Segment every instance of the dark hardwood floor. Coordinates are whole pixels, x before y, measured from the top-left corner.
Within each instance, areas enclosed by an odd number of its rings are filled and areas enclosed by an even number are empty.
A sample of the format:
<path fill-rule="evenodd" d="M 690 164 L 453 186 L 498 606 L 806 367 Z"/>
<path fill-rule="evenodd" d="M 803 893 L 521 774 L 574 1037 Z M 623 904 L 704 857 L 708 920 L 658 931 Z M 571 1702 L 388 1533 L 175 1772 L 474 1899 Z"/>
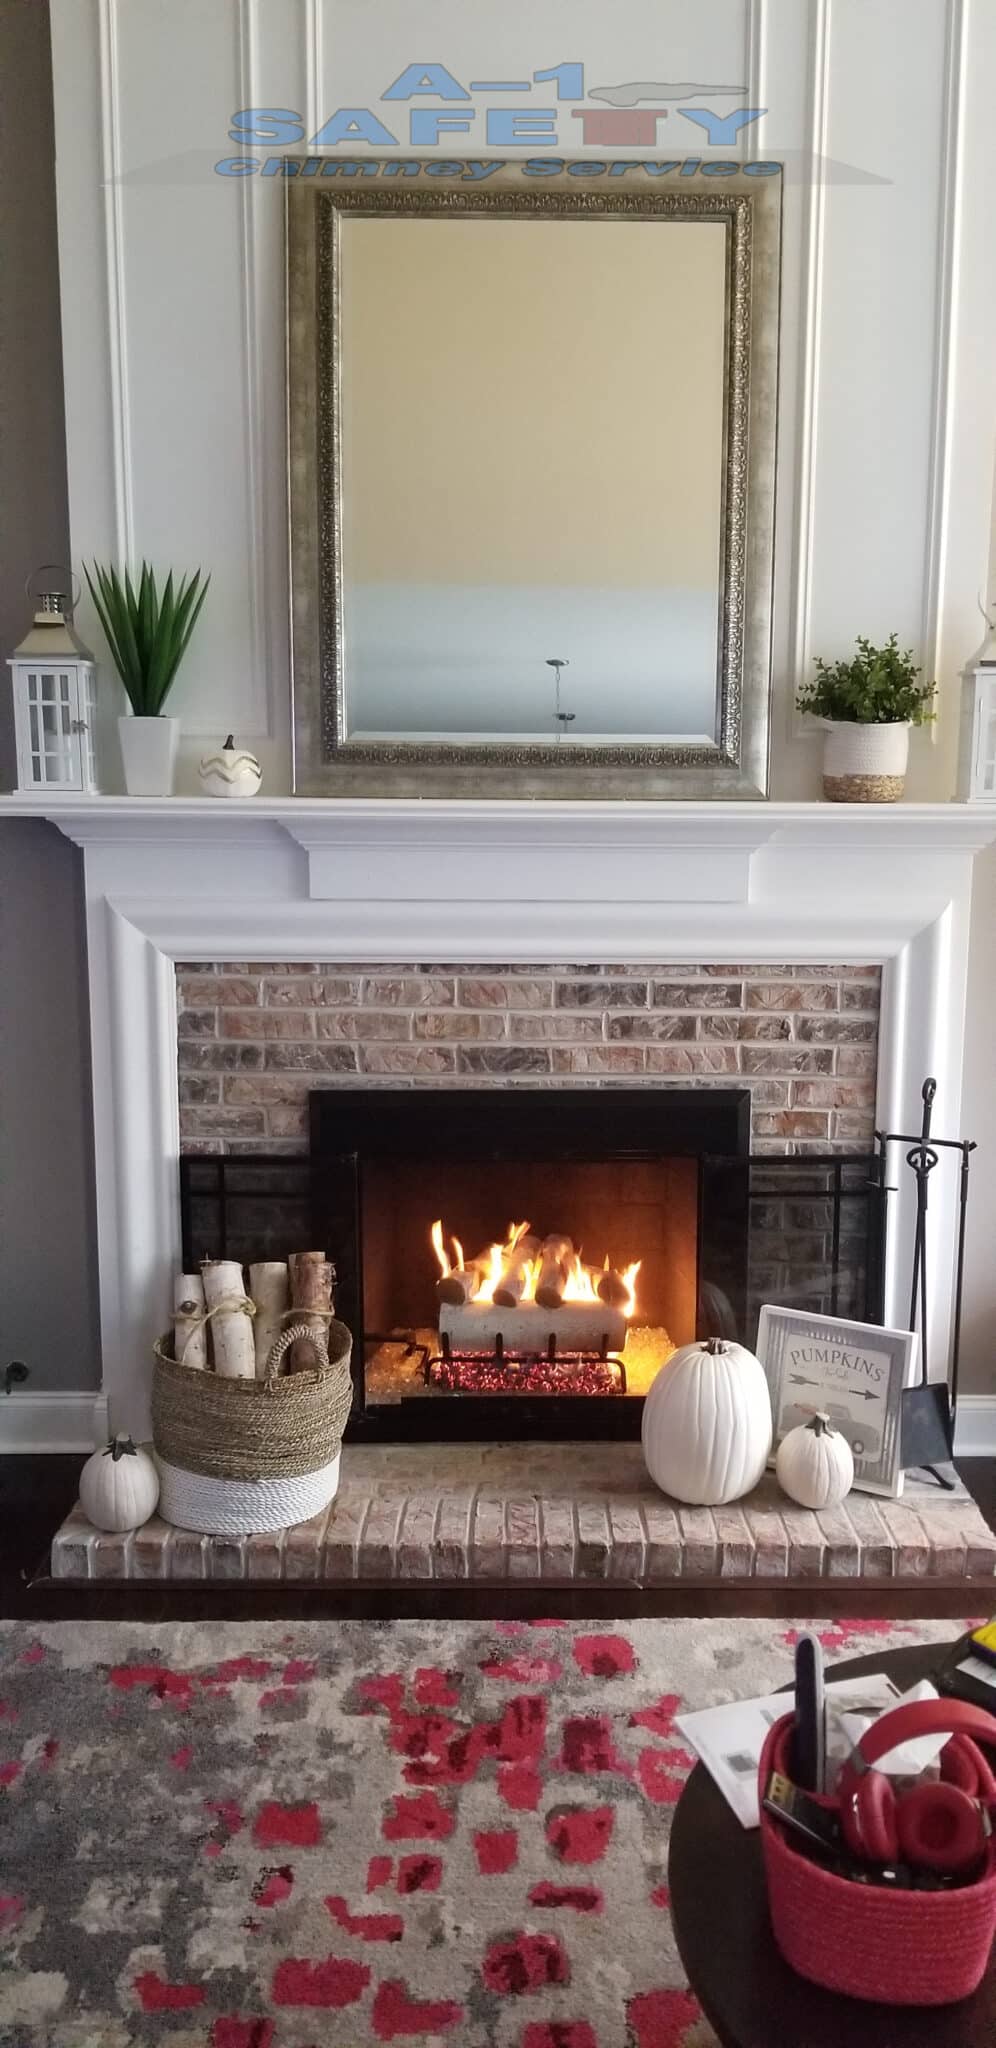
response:
<path fill-rule="evenodd" d="M 183 1588 L 153 1583 L 59 1583 L 48 1578 L 48 1547 L 55 1529 L 75 1500 L 81 1456 L 0 1456 L 0 1619 L 132 1619 L 152 1622 L 185 1619 L 496 1617 L 624 1618 L 645 1615 L 742 1614 L 791 1617 L 805 1611 L 826 1615 L 883 1616 L 901 1611 L 911 1617 L 959 1617 L 996 1607 L 996 1598 L 976 1597 L 965 1586 L 921 1584 L 898 1602 L 882 1585 L 823 1581 L 815 1594 L 812 1586 L 676 1582 L 673 1587 L 633 1588 L 620 1585 L 548 1586 L 486 1584 L 372 1584 L 359 1586 L 213 1583 Z M 996 1459 L 959 1460 L 959 1470 L 991 1526 L 996 1530 Z"/>

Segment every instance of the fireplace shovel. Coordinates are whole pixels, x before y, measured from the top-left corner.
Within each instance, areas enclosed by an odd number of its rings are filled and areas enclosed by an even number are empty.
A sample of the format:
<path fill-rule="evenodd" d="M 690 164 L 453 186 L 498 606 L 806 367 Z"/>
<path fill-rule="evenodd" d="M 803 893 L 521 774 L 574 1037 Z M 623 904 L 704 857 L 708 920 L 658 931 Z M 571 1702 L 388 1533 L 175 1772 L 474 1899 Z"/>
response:
<path fill-rule="evenodd" d="M 968 1185 L 968 1156 L 973 1146 L 944 1140 L 930 1144 L 932 1112 L 937 1083 L 928 1077 L 922 1088 L 923 1111 L 920 1137 L 906 1157 L 916 1179 L 916 1215 L 909 1324 L 912 1330 L 920 1329 L 919 1383 L 902 1394 L 901 1433 L 902 1467 L 929 1471 L 941 1488 L 954 1491 L 955 1478 L 937 1467 L 951 1465 L 954 1453 L 954 1402 L 956 1398 Z M 952 1348 L 952 1384 L 928 1381 L 926 1243 L 929 1176 L 939 1163 L 940 1147 L 961 1151 L 961 1172 L 955 1315 Z"/>

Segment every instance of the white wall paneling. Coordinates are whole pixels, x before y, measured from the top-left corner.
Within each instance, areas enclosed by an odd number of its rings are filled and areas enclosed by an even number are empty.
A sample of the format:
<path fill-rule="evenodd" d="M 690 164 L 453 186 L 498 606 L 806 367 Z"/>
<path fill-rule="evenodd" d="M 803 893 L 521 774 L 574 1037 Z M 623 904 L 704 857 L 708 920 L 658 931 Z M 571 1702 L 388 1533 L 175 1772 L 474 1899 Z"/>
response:
<path fill-rule="evenodd" d="M 794 686 L 810 672 L 810 620 L 814 567 L 813 543 L 815 520 L 822 326 L 823 254 L 826 186 L 822 168 L 827 156 L 830 36 L 832 0 L 813 0 L 809 9 L 810 43 L 807 59 L 806 109 L 807 113 L 806 154 L 801 163 L 803 220 L 800 259 L 799 327 L 796 351 L 795 468 L 797 512 L 792 553 L 789 646 L 789 712 L 794 719 Z"/>
<path fill-rule="evenodd" d="M 381 97 L 409 62 L 445 62 L 463 82 L 526 78 L 558 62 L 583 61 L 587 88 L 635 80 L 700 80 L 744 86 L 766 111 L 734 153 L 785 158 L 778 493 L 774 625 L 773 796 L 808 797 L 818 788 L 818 746 L 800 743 L 792 699 L 813 652 L 843 653 L 859 632 L 898 634 L 922 648 L 943 686 L 939 728 L 914 744 L 911 794 L 942 802 L 952 789 L 958 671 L 982 634 L 975 599 L 987 576 L 996 402 L 996 269 L 989 259 L 991 80 L 996 73 L 996 9 L 990 0 L 709 0 L 636 0 L 612 10 L 601 0 L 539 0 L 530 11 L 457 0 L 377 0 L 168 0 L 52 0 L 70 508 L 75 563 L 133 548 L 176 566 L 211 565 L 213 586 L 174 700 L 187 730 L 186 777 L 207 736 L 235 729 L 263 748 L 269 793 L 289 787 L 281 179 L 217 177 L 233 110 L 248 101 L 300 110 L 311 134 L 340 107 L 370 108 L 397 136 L 402 154 L 488 156 L 484 110 L 510 96 L 477 94 L 472 125 L 434 152 L 409 146 L 409 104 Z M 996 1228 L 996 1166 L 979 1156 L 975 1197 L 980 1224 L 969 1282 L 976 1330 L 996 1298 L 981 1244 Z M 981 1128 L 989 1077 L 977 1033 L 969 1048 L 965 1103 L 949 1098 L 947 1121 Z M 704 134 L 672 104 L 658 128 L 658 156 L 708 155 Z M 537 83 L 527 104 L 556 106 L 559 154 L 585 154 L 580 122 Z M 977 892 L 977 921 L 992 915 L 990 883 Z M 522 156 L 554 147 L 545 140 L 503 152 Z M 97 631 L 84 603 L 82 629 Z"/>
<path fill-rule="evenodd" d="M 920 642 L 927 674 L 937 676 L 941 670 L 941 625 L 948 517 L 953 480 L 950 460 L 953 445 L 951 405 L 961 251 L 959 240 L 964 173 L 963 124 L 968 48 L 968 0 L 948 0 L 941 141 L 938 175 L 940 204 L 938 223 L 933 377 L 931 391 L 931 439 L 923 591 L 923 618 Z"/>

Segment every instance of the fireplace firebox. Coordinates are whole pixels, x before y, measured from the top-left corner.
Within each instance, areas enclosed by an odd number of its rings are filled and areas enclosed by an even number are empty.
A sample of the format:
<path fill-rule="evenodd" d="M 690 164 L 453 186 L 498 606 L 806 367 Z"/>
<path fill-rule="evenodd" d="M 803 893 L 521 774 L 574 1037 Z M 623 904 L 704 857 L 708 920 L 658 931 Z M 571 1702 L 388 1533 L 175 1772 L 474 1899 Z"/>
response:
<path fill-rule="evenodd" d="M 708 1159 L 745 1160 L 750 1139 L 747 1090 L 423 1090 L 320 1092 L 311 1097 L 311 1187 L 318 1238 L 335 1249 L 340 1313 L 358 1335 L 357 1434 L 378 1437 L 632 1436 L 639 1433 L 643 1397 L 659 1364 L 704 1327 L 740 1322 L 748 1282 L 745 1190 L 726 1174 L 719 1199 L 709 1200 Z"/>
<path fill-rule="evenodd" d="M 876 1157 L 812 1151 L 782 1158 L 750 1156 L 749 1091 L 719 1088 L 519 1088 L 501 1089 L 326 1089 L 310 1096 L 310 1151 L 306 1159 L 248 1153 L 181 1160 L 181 1205 L 185 1270 L 203 1257 L 280 1258 L 306 1243 L 324 1249 L 337 1265 L 337 1312 L 354 1333 L 354 1404 L 347 1435 L 368 1441 L 629 1438 L 639 1435 L 644 1395 L 655 1372 L 676 1347 L 698 1336 L 728 1335 L 752 1346 L 763 1301 L 872 1322 L 882 1316 L 886 1193 Z"/>

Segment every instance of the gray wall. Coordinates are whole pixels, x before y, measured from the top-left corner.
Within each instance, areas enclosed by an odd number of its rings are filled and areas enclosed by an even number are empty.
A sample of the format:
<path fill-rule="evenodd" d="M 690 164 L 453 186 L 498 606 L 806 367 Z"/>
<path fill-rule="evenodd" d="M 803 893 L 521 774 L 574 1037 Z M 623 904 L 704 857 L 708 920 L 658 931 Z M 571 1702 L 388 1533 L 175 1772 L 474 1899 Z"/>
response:
<path fill-rule="evenodd" d="M 80 856 L 46 823 L 14 820 L 0 825 L 0 1370 L 14 1356 L 29 1364 L 29 1390 L 100 1384 L 93 1255 L 93 1200 Z M 0 655 L 7 656 L 29 623 L 24 579 L 44 562 L 68 562 L 68 531 L 54 174 L 54 146 L 48 7 L 45 0 L 0 0 L 0 408 Z M 15 777 L 8 671 L 0 682 L 0 787 L 10 787 Z"/>

